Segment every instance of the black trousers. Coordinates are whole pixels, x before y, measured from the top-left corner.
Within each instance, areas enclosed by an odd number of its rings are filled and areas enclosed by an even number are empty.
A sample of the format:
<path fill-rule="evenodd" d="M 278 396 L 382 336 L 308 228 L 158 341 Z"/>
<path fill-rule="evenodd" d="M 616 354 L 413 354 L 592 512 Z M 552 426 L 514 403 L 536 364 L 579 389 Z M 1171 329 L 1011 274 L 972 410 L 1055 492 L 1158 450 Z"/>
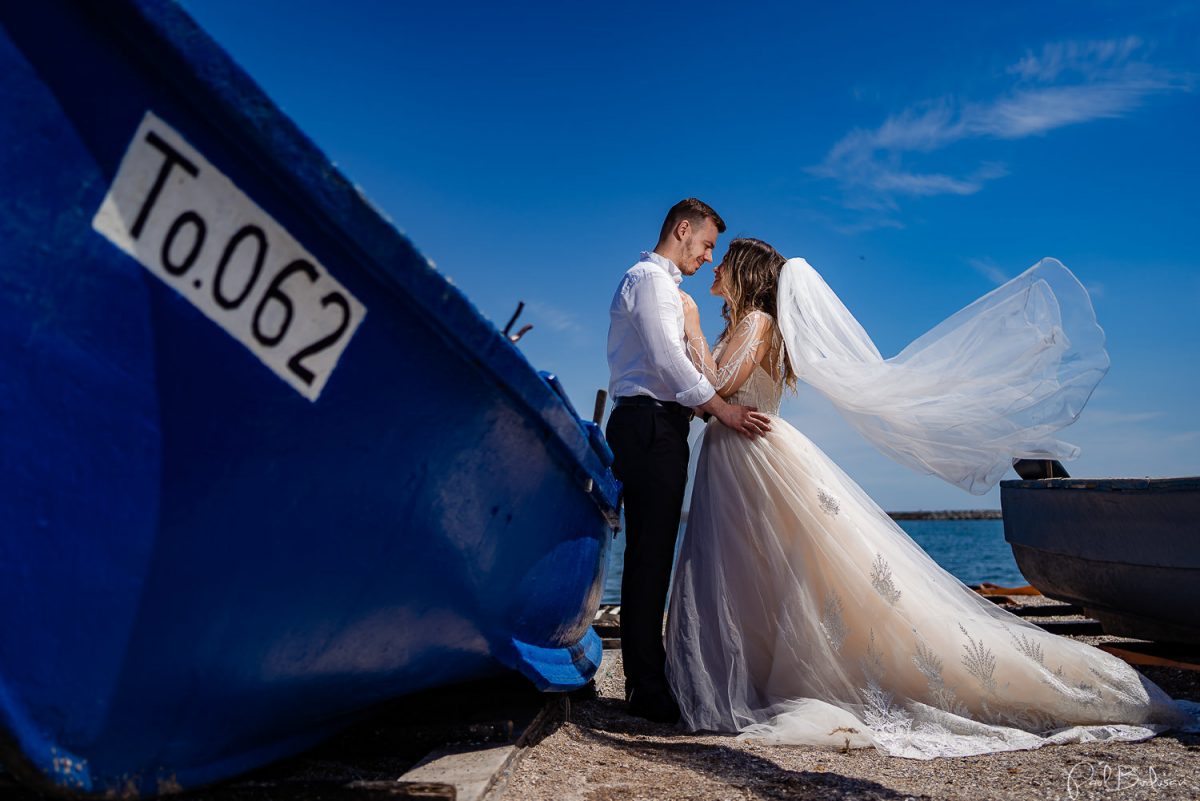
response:
<path fill-rule="evenodd" d="M 664 614 L 687 479 L 689 418 L 677 410 L 656 407 L 618 406 L 613 411 L 605 432 L 615 457 L 613 471 L 624 487 L 625 533 L 626 541 L 621 596 L 622 651 L 627 695 L 633 688 L 644 694 L 669 693 L 665 673 L 666 658 L 662 634 Z"/>

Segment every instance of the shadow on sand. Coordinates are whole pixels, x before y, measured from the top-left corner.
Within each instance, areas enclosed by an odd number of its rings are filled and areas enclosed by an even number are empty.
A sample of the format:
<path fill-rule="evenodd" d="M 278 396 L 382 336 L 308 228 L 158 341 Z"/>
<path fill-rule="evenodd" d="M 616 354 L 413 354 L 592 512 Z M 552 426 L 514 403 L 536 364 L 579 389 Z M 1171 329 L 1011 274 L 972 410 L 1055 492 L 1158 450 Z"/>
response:
<path fill-rule="evenodd" d="M 577 726 L 582 738 L 624 752 L 639 759 L 650 759 L 681 771 L 706 775 L 757 799 L 814 799 L 884 799 L 896 801 L 929 797 L 905 794 L 873 781 L 847 776 L 830 771 L 797 771 L 784 768 L 769 759 L 742 749 L 719 744 L 688 742 L 662 742 L 660 738 L 683 735 L 682 729 L 641 720 L 625 713 L 623 702 L 606 698 L 595 698 L 580 701 L 567 707 L 570 722 Z M 549 729 L 555 729 L 563 721 L 557 721 Z"/>

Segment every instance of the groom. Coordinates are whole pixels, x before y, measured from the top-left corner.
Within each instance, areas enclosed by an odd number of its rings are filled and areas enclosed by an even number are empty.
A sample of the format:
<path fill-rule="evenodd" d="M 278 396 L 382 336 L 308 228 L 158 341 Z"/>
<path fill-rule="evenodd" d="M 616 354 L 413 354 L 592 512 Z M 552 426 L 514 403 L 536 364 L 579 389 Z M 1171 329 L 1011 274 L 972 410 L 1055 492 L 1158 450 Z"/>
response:
<path fill-rule="evenodd" d="M 751 438 L 769 431 L 769 419 L 752 408 L 727 404 L 689 360 L 685 350 L 683 304 L 679 283 L 709 261 L 718 236 L 727 226 L 712 208 L 696 198 L 679 201 L 667 214 L 654 252 L 643 252 L 639 261 L 624 274 L 611 303 L 608 343 L 609 391 L 616 403 L 605 432 L 615 456 L 613 471 L 624 486 L 626 541 L 622 587 L 622 654 L 626 678 L 625 693 L 632 714 L 669 724 L 679 720 L 679 710 L 666 683 L 662 624 L 687 478 L 689 424 L 696 409 L 714 415 L 721 423 Z"/>

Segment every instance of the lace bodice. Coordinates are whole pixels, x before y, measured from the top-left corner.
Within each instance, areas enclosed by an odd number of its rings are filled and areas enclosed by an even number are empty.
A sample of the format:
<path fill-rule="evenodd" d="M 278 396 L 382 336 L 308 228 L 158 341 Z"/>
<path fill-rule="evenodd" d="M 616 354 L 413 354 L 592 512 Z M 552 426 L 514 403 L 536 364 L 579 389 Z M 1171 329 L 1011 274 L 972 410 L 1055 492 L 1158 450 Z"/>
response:
<path fill-rule="evenodd" d="M 774 415 L 779 415 L 783 386 L 782 378 L 774 379 L 767 370 L 760 365 L 756 365 L 738 390 L 726 399 L 729 403 L 740 405 L 755 407 L 758 411 Z"/>
<path fill-rule="evenodd" d="M 688 355 L 697 367 L 727 401 L 734 404 L 751 406 L 764 413 L 779 414 L 783 383 L 782 359 L 785 355 L 779 330 L 771 316 L 764 312 L 756 310 L 751 312 L 736 325 L 731 333 L 720 341 L 715 349 L 710 352 L 706 341 L 701 336 L 689 337 L 687 344 Z M 763 367 L 763 360 L 773 365 L 773 372 Z"/>

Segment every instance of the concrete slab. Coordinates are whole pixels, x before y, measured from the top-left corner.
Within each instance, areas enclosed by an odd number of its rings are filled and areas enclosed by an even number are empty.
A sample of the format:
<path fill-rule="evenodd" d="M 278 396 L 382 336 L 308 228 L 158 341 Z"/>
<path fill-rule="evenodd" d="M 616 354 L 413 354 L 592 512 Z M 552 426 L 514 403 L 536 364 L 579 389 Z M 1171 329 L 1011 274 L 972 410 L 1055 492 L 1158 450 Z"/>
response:
<path fill-rule="evenodd" d="M 498 774 L 506 768 L 513 759 L 519 748 L 516 744 L 506 745 L 476 746 L 460 746 L 434 751 L 400 778 L 401 781 L 449 784 L 455 787 L 457 801 L 479 801 L 490 788 Z"/>

